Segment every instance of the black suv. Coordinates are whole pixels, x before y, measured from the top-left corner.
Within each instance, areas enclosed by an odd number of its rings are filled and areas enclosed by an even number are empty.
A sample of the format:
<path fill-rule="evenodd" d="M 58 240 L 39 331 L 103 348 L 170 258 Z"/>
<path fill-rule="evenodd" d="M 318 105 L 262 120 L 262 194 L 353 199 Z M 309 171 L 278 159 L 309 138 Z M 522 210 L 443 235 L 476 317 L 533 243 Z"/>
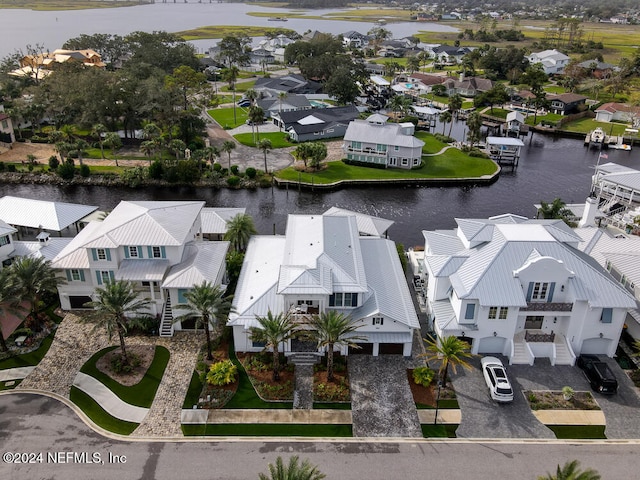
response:
<path fill-rule="evenodd" d="M 602 361 L 595 355 L 580 355 L 577 360 L 577 364 L 583 371 L 593 390 L 605 394 L 615 394 L 618 387 L 618 383 L 616 377 L 606 363 Z"/>

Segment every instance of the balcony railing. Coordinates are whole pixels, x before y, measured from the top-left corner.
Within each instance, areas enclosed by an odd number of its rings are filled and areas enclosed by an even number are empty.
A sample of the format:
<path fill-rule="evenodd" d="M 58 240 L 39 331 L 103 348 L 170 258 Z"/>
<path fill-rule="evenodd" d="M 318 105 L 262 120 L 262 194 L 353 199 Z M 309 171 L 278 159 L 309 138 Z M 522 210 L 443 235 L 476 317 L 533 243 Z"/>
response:
<path fill-rule="evenodd" d="M 520 311 L 538 312 L 546 312 L 553 311 L 564 312 L 568 312 L 572 311 L 573 303 L 539 302 L 527 302 L 527 307 L 520 308 Z"/>
<path fill-rule="evenodd" d="M 525 342 L 548 343 L 554 343 L 555 335 L 554 331 L 549 334 L 538 332 L 532 332 L 527 330 L 525 333 Z"/>

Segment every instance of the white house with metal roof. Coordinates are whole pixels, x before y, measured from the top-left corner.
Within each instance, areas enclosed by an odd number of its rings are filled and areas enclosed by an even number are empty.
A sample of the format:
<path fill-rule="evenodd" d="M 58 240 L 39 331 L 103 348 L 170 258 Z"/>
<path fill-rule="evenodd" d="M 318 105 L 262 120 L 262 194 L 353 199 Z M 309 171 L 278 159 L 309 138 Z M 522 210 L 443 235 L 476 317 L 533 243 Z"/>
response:
<path fill-rule="evenodd" d="M 332 207 L 322 215 L 335 216 L 340 216 L 351 215 L 355 216 L 359 233 L 361 236 L 368 236 L 387 237 L 388 229 L 396 222 L 379 217 L 361 213 L 337 207 Z"/>
<path fill-rule="evenodd" d="M 449 231 L 424 231 L 425 244 L 424 271 L 430 319 L 434 331 L 441 336 L 452 335 L 470 340 L 473 353 L 496 353 L 506 355 L 512 363 L 532 364 L 536 358 L 546 357 L 554 364 L 573 364 L 577 355 L 583 353 L 614 355 L 627 313 L 636 303 L 632 295 L 619 284 L 592 258 L 579 250 L 578 246 L 582 239 L 561 220 L 532 220 L 511 214 L 485 219 L 456 219 L 457 229 Z"/>
<path fill-rule="evenodd" d="M 570 57 L 554 49 L 537 52 L 532 52 L 527 58 L 531 64 L 541 64 L 544 72 L 548 75 L 557 74 L 562 74 L 565 68 L 568 64 L 570 60 Z"/>
<path fill-rule="evenodd" d="M 203 238 L 209 240 L 222 240 L 227 231 L 227 222 L 236 216 L 247 213 L 245 208 L 227 207 L 204 207 L 201 212 L 201 222 Z"/>
<path fill-rule="evenodd" d="M 401 123 L 387 123 L 388 117 L 380 114 L 372 114 L 365 120 L 354 120 L 350 122 L 344 136 L 343 150 L 347 159 L 361 163 L 409 169 L 420 166 L 424 142 L 414 136 L 415 126 L 411 122 Z"/>
<path fill-rule="evenodd" d="M 180 313 L 175 310 L 176 305 L 186 303 L 184 295 L 194 285 L 207 280 L 215 284 L 222 284 L 225 279 L 228 242 L 209 242 L 201 240 L 203 233 L 201 215 L 205 202 L 195 201 L 155 202 L 151 201 L 123 201 L 102 221 L 91 222 L 52 260 L 52 266 L 60 271 L 67 282 L 58 286 L 61 305 L 64 310 L 84 308 L 84 304 L 92 300 L 95 289 L 109 282 L 119 280 L 131 281 L 141 297 L 152 300 L 148 313 L 162 318 L 160 329 L 161 335 L 171 335 L 174 329 L 183 329 L 181 322 L 174 325 L 174 320 Z"/>
<path fill-rule="evenodd" d="M 228 325 L 232 326 L 236 351 L 262 351 L 263 345 L 252 341 L 249 329 L 260 326 L 255 316 L 266 316 L 269 311 L 275 314 L 289 314 L 303 328 L 308 328 L 308 316 L 330 310 L 334 310 L 350 316 L 359 326 L 357 334 L 366 340 L 359 341 L 360 349 L 339 348 L 342 354 L 359 353 L 376 355 L 394 353 L 410 357 L 414 332 L 419 329 L 418 319 L 394 242 L 375 236 L 360 236 L 356 215 L 289 215 L 285 236 L 253 236 L 249 243 L 233 301 L 235 311 L 230 314 Z M 305 342 L 294 337 L 281 348 L 287 354 L 298 351 Z"/>

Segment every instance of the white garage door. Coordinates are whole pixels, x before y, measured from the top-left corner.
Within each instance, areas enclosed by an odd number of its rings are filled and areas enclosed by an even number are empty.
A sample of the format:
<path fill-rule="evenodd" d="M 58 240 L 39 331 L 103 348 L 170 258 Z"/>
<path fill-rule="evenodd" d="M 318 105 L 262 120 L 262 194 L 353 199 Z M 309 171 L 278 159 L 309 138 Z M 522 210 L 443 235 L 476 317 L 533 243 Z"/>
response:
<path fill-rule="evenodd" d="M 506 338 L 502 337 L 495 337 L 486 337 L 479 340 L 479 344 L 478 353 L 486 353 L 503 354 L 505 346 Z"/>
<path fill-rule="evenodd" d="M 610 347 L 611 339 L 597 338 L 590 339 L 584 340 L 582 345 L 581 354 L 595 354 L 606 355 Z"/>

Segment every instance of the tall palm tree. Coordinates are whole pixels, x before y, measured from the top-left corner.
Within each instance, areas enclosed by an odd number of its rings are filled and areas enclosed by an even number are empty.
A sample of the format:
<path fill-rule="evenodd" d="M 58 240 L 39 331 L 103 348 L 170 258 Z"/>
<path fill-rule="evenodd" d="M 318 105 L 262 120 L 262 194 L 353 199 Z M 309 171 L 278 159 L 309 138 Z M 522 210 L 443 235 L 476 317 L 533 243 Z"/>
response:
<path fill-rule="evenodd" d="M 250 100 L 252 106 L 255 105 L 256 100 L 260 97 L 259 96 L 258 92 L 254 89 L 249 89 L 244 93 L 244 97 L 249 100 Z"/>
<path fill-rule="evenodd" d="M 226 222 L 226 226 L 227 230 L 224 236 L 224 240 L 229 241 L 231 247 L 234 251 L 243 252 L 245 251 L 251 236 L 257 234 L 257 232 L 252 217 L 247 214 L 238 214 Z"/>
<path fill-rule="evenodd" d="M 548 473 L 547 475 L 538 477 L 538 480 L 600 480 L 601 478 L 600 474 L 595 469 L 589 469 L 582 471 L 578 468 L 580 463 L 576 460 L 572 460 L 574 461 L 566 462 L 562 468 L 559 464 L 555 474 Z"/>
<path fill-rule="evenodd" d="M 280 378 L 279 373 L 280 369 L 279 360 L 279 345 L 284 342 L 288 341 L 296 332 L 296 327 L 289 314 L 279 313 L 274 316 L 270 310 L 265 317 L 255 316 L 260 326 L 251 328 L 250 335 L 253 341 L 265 343 L 265 350 L 271 349 L 273 354 L 273 380 L 278 382 Z"/>
<path fill-rule="evenodd" d="M 62 278 L 57 280 L 54 269 L 51 266 L 51 262 L 41 257 L 22 257 L 18 259 L 9 267 L 11 275 L 15 276 L 16 286 L 21 298 L 30 302 L 31 306 L 31 313 L 32 317 L 37 325 L 38 319 L 37 315 L 42 301 L 43 294 L 51 293 L 56 293 L 58 284 L 63 282 Z"/>
<path fill-rule="evenodd" d="M 16 313 L 23 308 L 18 305 L 20 300 L 16 283 L 16 278 L 11 273 L 10 269 L 4 268 L 6 269 L 0 270 L 0 316 L 4 317 L 9 313 Z M 4 337 L 1 322 L 0 324 L 0 348 L 3 352 L 8 350 Z"/>
<path fill-rule="evenodd" d="M 124 337 L 128 329 L 132 322 L 128 317 L 140 313 L 148 307 L 151 303 L 151 299 L 140 299 L 134 290 L 132 282 L 120 280 L 118 281 L 105 283 L 104 287 L 96 289 L 97 300 L 85 304 L 86 307 L 94 308 L 96 312 L 93 317 L 96 321 L 95 330 L 102 326 L 106 327 L 109 339 L 110 341 L 114 332 L 118 334 L 123 363 L 128 365 L 129 361 L 126 348 Z"/>
<path fill-rule="evenodd" d="M 443 128 L 442 134 L 444 135 L 445 133 L 445 128 L 447 123 L 452 122 L 452 114 L 448 110 L 444 110 L 439 116 L 440 121 L 442 122 Z"/>
<path fill-rule="evenodd" d="M 264 111 L 261 107 L 257 106 L 253 106 L 249 108 L 248 115 L 248 119 L 252 126 L 252 130 L 255 127 L 256 134 L 254 140 L 257 144 L 259 141 L 259 124 L 264 121 Z"/>
<path fill-rule="evenodd" d="M 551 203 L 541 201 L 538 211 L 538 216 L 544 219 L 561 219 L 571 227 L 575 227 L 575 222 L 573 221 L 574 215 L 572 211 L 566 207 L 566 203 L 559 198 L 555 198 Z"/>
<path fill-rule="evenodd" d="M 107 128 L 102 124 L 98 123 L 99 124 L 95 124 L 92 128 L 92 135 L 96 136 L 98 139 L 100 145 L 101 151 L 101 156 L 103 160 L 105 158 L 104 153 L 104 142 L 103 135 L 107 132 Z"/>
<path fill-rule="evenodd" d="M 207 359 L 213 360 L 211 345 L 211 340 L 209 327 L 215 330 L 220 326 L 225 324 L 229 313 L 232 309 L 231 298 L 224 296 L 224 288 L 220 285 L 214 285 L 206 280 L 198 285 L 194 285 L 192 289 L 184 294 L 187 304 L 180 304 L 175 308 L 182 308 L 189 311 L 175 320 L 180 321 L 195 318 L 196 322 L 196 328 L 200 327 L 204 328 L 206 336 L 208 354 Z"/>
<path fill-rule="evenodd" d="M 456 117 L 458 112 L 461 108 L 463 103 L 462 97 L 458 94 L 454 94 L 449 98 L 448 107 L 449 111 L 451 112 L 452 118 Z M 449 131 L 449 136 L 451 136 L 453 125 L 453 121 L 451 123 Z"/>
<path fill-rule="evenodd" d="M 308 459 L 299 464 L 299 456 L 294 456 L 289 459 L 289 463 L 285 467 L 282 457 L 277 457 L 275 465 L 271 464 L 268 465 L 269 471 L 269 475 L 259 473 L 259 480 L 321 480 L 327 477 L 316 468 L 318 467 L 311 464 Z"/>
<path fill-rule="evenodd" d="M 236 143 L 230 140 L 225 140 L 222 145 L 220 150 L 228 154 L 228 165 L 229 171 L 231 168 L 231 153 L 236 147 Z"/>
<path fill-rule="evenodd" d="M 444 388 L 446 385 L 449 365 L 453 370 L 455 374 L 457 367 L 459 365 L 470 370 L 471 366 L 464 358 L 469 358 L 473 355 L 469 351 L 469 345 L 465 342 L 453 336 L 448 336 L 443 338 L 438 336 L 435 340 L 425 339 L 427 346 L 427 352 L 424 354 L 428 361 L 433 360 L 439 360 L 441 364 L 439 372 L 439 382 Z"/>
<path fill-rule="evenodd" d="M 89 145 L 85 140 L 80 138 L 76 140 L 74 144 L 73 144 L 77 152 L 78 158 L 80 165 L 83 165 L 83 158 L 84 150 L 88 148 L 90 146 Z"/>
<path fill-rule="evenodd" d="M 361 326 L 356 324 L 350 317 L 338 312 L 334 310 L 329 310 L 317 315 L 311 317 L 310 324 L 315 330 L 314 335 L 318 343 L 318 347 L 327 347 L 327 381 L 334 381 L 333 369 L 334 349 L 334 345 L 358 347 L 357 340 L 366 341 L 366 337 L 355 335 L 356 330 Z"/>
<path fill-rule="evenodd" d="M 267 154 L 272 148 L 272 144 L 270 140 L 271 139 L 263 139 L 258 142 L 257 147 L 261 150 L 263 151 L 264 156 L 264 160 L 265 174 L 268 174 L 267 159 Z"/>
<path fill-rule="evenodd" d="M 122 146 L 122 140 L 117 132 L 108 132 L 105 136 L 103 142 L 107 147 L 111 149 L 113 156 L 115 160 L 116 166 L 119 166 L 117 156 L 117 152 Z"/>

